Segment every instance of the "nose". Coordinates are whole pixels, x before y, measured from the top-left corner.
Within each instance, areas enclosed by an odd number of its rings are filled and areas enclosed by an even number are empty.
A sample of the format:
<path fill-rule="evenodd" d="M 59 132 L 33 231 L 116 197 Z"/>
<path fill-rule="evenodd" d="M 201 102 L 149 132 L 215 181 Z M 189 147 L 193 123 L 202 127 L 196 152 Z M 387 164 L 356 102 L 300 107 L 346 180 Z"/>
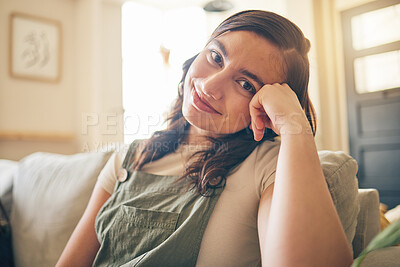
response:
<path fill-rule="evenodd" d="M 208 77 L 199 78 L 194 81 L 194 84 L 196 88 L 201 90 L 203 93 L 209 97 L 211 97 L 215 100 L 218 100 L 222 98 L 224 94 L 224 85 L 227 86 L 227 81 L 222 72 L 220 72 L 212 75 L 206 76 Z"/>

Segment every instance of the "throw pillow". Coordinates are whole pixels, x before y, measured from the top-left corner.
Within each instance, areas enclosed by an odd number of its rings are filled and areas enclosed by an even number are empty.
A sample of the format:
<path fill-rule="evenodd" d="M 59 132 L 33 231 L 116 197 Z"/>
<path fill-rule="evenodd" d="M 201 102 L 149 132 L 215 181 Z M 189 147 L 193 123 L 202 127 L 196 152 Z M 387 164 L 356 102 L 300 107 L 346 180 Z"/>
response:
<path fill-rule="evenodd" d="M 337 211 L 343 227 L 350 247 L 352 248 L 352 242 L 354 237 L 357 224 L 357 218 L 360 208 L 358 197 L 358 182 L 356 176 L 358 168 L 357 162 L 353 158 L 341 151 L 336 152 L 328 151 L 319 151 L 318 154 L 327 184 Z"/>
<path fill-rule="evenodd" d="M 108 159 L 111 153 L 84 153 L 72 155 L 62 155 L 38 152 L 28 156 L 21 161 L 18 173 L 15 178 L 13 192 L 13 202 L 11 219 L 14 255 L 16 266 L 38 266 L 43 267 L 55 265 L 76 225 L 83 213 L 86 207 L 97 179 L 98 175 Z"/>

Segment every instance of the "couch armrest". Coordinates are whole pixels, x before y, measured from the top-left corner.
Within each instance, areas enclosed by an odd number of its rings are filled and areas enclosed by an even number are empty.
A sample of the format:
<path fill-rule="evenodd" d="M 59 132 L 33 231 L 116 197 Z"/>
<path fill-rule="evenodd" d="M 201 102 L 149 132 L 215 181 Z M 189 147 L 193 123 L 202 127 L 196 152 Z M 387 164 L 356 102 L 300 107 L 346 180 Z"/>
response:
<path fill-rule="evenodd" d="M 377 189 L 358 189 L 359 193 L 360 211 L 358 215 L 357 221 L 356 232 L 353 241 L 353 246 L 354 258 L 358 257 L 358 256 L 375 236 L 380 230 L 380 224 L 379 201 L 379 195 Z"/>

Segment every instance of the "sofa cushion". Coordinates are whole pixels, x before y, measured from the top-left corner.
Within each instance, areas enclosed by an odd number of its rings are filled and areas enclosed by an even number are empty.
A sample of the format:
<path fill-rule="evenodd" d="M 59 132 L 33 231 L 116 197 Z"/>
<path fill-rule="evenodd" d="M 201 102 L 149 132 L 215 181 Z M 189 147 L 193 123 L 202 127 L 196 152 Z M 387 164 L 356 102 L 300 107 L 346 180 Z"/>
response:
<path fill-rule="evenodd" d="M 15 178 L 13 192 L 13 204 L 11 218 L 14 254 L 16 266 L 54 266 L 62 252 L 73 230 L 84 212 L 99 174 L 109 157 L 111 153 L 84 153 L 66 156 L 57 154 L 43 153 L 39 152 L 28 156 L 21 161 L 18 172 Z"/>
<path fill-rule="evenodd" d="M 343 227 L 350 247 L 352 247 L 352 243 L 355 233 L 357 222 L 357 217 L 360 207 L 358 197 L 358 182 L 356 176 L 358 168 L 357 162 L 351 157 L 343 152 L 321 151 L 318 152 L 321 164 L 328 187 Z"/>
<path fill-rule="evenodd" d="M 389 247 L 376 250 L 369 253 L 367 255 L 364 259 L 360 265 L 360 267 L 398 267 L 400 262 L 400 247 L 396 246 L 391 246 L 393 247 Z"/>

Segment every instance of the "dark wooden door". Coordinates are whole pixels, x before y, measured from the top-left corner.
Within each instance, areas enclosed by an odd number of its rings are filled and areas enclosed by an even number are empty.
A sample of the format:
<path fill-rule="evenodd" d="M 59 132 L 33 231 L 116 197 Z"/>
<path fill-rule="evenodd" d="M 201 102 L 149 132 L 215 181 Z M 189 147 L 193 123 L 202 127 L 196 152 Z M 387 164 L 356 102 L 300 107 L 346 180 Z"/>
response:
<path fill-rule="evenodd" d="M 347 98 L 350 153 L 359 163 L 358 179 L 360 188 L 375 188 L 379 190 L 381 202 L 387 204 L 390 208 L 400 204 L 400 0 L 379 0 L 344 11 L 341 15 L 342 20 Z"/>

